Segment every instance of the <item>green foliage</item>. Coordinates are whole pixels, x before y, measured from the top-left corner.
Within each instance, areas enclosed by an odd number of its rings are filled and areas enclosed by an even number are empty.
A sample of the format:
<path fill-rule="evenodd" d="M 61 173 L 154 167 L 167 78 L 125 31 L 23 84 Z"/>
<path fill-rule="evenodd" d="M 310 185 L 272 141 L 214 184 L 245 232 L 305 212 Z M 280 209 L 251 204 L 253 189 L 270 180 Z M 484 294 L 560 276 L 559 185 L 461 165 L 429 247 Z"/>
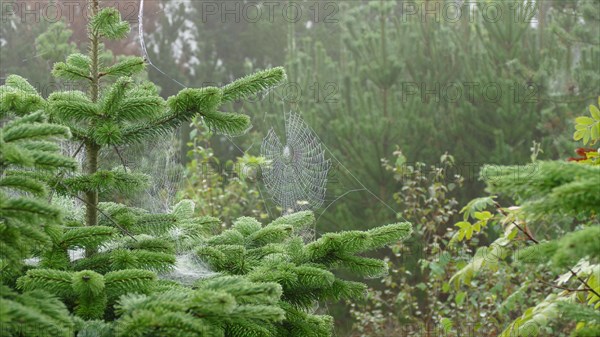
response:
<path fill-rule="evenodd" d="M 1 336 L 39 336 L 41 330 L 46 336 L 66 337 L 71 336 L 74 326 L 66 306 L 59 300 L 55 297 L 43 291 L 37 290 L 27 292 L 23 294 L 18 294 L 4 285 L 0 285 L 0 320 L 2 327 Z"/>
<path fill-rule="evenodd" d="M 69 129 L 61 126 L 47 123 L 43 113 L 39 111 L 27 116 L 14 118 L 0 127 L 0 212 L 0 234 L 1 239 L 0 262 L 4 273 L 17 270 L 22 266 L 23 259 L 29 256 L 33 247 L 42 247 L 48 244 L 50 240 L 48 233 L 51 226 L 60 223 L 61 213 L 59 209 L 48 204 L 46 200 L 49 188 L 45 181 L 29 175 L 30 169 L 50 174 L 62 169 L 70 170 L 75 168 L 75 161 L 60 155 L 58 147 L 50 140 L 70 137 Z M 8 81 L 7 88 L 17 88 L 17 100 L 39 97 L 23 78 L 13 76 Z M 19 108 L 4 110 L 3 118 L 18 114 Z"/>
<path fill-rule="evenodd" d="M 59 60 L 76 51 L 76 44 L 69 41 L 73 32 L 67 28 L 67 26 L 63 21 L 59 21 L 49 26 L 47 30 L 35 39 L 36 50 L 38 54 L 47 60 Z"/>
<path fill-rule="evenodd" d="M 193 289 L 174 284 L 166 291 L 157 291 L 160 286 L 151 270 L 162 272 L 169 271 L 158 267 L 162 256 L 168 258 L 174 249 L 168 243 L 168 235 L 160 240 L 136 235 L 136 241 L 124 240 L 121 245 L 114 248 L 115 229 L 104 226 L 70 228 L 58 241 L 57 246 L 63 249 L 69 248 L 97 246 L 110 240 L 113 247 L 89 257 L 69 262 L 63 267 L 74 271 L 65 271 L 38 268 L 29 270 L 18 282 L 19 288 L 26 291 L 44 288 L 74 306 L 75 314 L 84 319 L 98 319 L 110 314 L 115 304 L 119 318 L 114 329 L 125 335 L 144 335 L 157 328 L 159 336 L 174 329 L 173 324 L 185 324 L 190 327 L 178 332 L 183 336 L 197 335 L 199 330 L 208 335 L 216 332 L 233 334 L 257 330 L 268 336 L 302 336 L 311 330 L 319 336 L 329 336 L 332 328 L 330 317 L 307 312 L 317 301 L 355 298 L 364 292 L 366 285 L 335 277 L 332 271 L 347 269 L 362 277 L 378 277 L 387 271 L 387 265 L 379 260 L 361 257 L 355 255 L 406 239 L 411 234 L 411 225 L 404 223 L 380 227 L 364 232 L 344 232 L 326 235 L 305 245 L 299 235 L 313 224 L 314 216 L 308 211 L 282 217 L 264 227 L 253 218 L 238 218 L 232 228 L 216 236 L 205 235 L 196 238 L 198 255 L 216 271 L 233 276 L 218 276 L 196 281 Z M 193 216 L 193 206 L 188 202 L 184 202 L 174 208 L 174 214 L 182 220 Z M 118 209 L 124 215 L 127 208 L 115 205 L 105 209 L 118 219 Z M 178 221 L 174 226 L 186 227 L 185 221 Z M 40 262 L 43 266 L 52 262 L 45 258 Z M 133 293 L 146 293 L 140 298 Z M 148 270 L 131 269 L 141 267 Z"/>
<path fill-rule="evenodd" d="M 113 303 L 122 294 L 143 293 L 148 292 L 154 284 L 156 277 L 154 273 L 144 270 L 128 269 L 111 272 L 102 275 L 90 270 L 85 270 L 78 272 L 71 272 L 47 269 L 32 269 L 19 279 L 18 286 L 21 290 L 29 291 L 43 289 L 65 300 L 75 299 L 75 314 L 84 319 L 98 319 L 104 317 L 108 299 Z"/>
<path fill-rule="evenodd" d="M 233 101 L 249 97 L 255 94 L 271 88 L 285 81 L 286 79 L 286 73 L 282 67 L 275 68 L 256 73 L 242 78 L 228 85 L 223 88 L 223 102 Z"/>
<path fill-rule="evenodd" d="M 583 116 L 576 118 L 575 132 L 573 138 L 575 140 L 582 140 L 583 145 L 595 145 L 600 139 L 600 111 L 595 105 L 590 105 L 589 110 L 592 117 Z M 568 161 L 575 161 L 584 164 L 600 165 L 600 150 L 592 148 L 578 148 L 575 152 L 581 157 L 575 158 L 571 157 Z M 599 96 L 598 101 L 600 107 L 600 98 Z"/>
<path fill-rule="evenodd" d="M 365 299 L 349 301 L 355 335 L 368 336 L 390 336 L 400 333 L 409 334 L 420 334 L 436 324 L 446 327 L 450 326 L 449 317 L 456 321 L 469 320 L 472 316 L 477 314 L 476 310 L 466 310 L 459 296 L 453 299 L 449 294 L 446 274 L 456 269 L 449 247 L 452 238 L 448 231 L 449 223 L 458 216 L 458 202 L 453 198 L 465 179 L 459 175 L 449 176 L 455 169 L 453 156 L 445 154 L 438 163 L 430 165 L 423 163 L 407 163 L 406 156 L 398 149 L 394 154 L 393 160 L 383 159 L 383 167 L 394 175 L 394 178 L 401 186 L 393 196 L 401 210 L 398 217 L 415 223 L 414 233 L 410 240 L 402 244 L 390 244 L 390 249 L 385 251 L 385 260 L 391 272 L 384 277 L 380 286 L 371 286 Z"/>
<path fill-rule="evenodd" d="M 540 271 L 544 273 L 544 277 L 555 281 L 540 281 L 549 286 L 541 289 L 541 294 L 535 294 L 535 302 L 506 326 L 500 336 L 534 336 L 555 333 L 564 329 L 564 324 L 570 320 L 578 323 L 571 335 L 575 336 L 596 330 L 597 319 L 588 315 L 586 310 L 576 310 L 565 316 L 565 311 L 578 305 L 598 308 L 600 284 L 597 274 L 599 270 L 598 259 L 600 255 L 597 242 L 600 226 L 597 221 L 600 193 L 597 188 L 600 172 L 595 165 L 553 161 L 535 162 L 526 168 L 513 166 L 507 167 L 484 167 L 481 174 L 486 180 L 488 192 L 513 197 L 519 206 L 506 209 L 494 202 L 500 213 L 494 216 L 487 212 L 484 221 L 503 226 L 503 234 L 488 246 L 480 247 L 471 260 L 452 276 L 450 280 L 459 290 L 461 285 L 473 286 L 474 278 L 487 270 L 494 271 L 504 268 L 518 268 L 535 266 L 536 273 L 527 277 L 528 282 L 540 282 L 535 275 Z M 571 219 L 579 224 L 575 229 L 567 228 L 564 235 L 555 235 L 547 240 L 536 239 L 537 226 L 556 216 Z M 460 242 L 465 236 L 465 227 L 476 226 L 464 221 L 457 224 L 461 229 L 455 234 Z M 508 297 L 505 301 L 510 311 L 514 299 Z M 483 211 L 473 212 L 475 218 L 482 218 Z M 528 245 L 520 241 L 521 237 L 532 244 Z"/>
<path fill-rule="evenodd" d="M 485 229 L 487 225 L 489 220 L 492 218 L 492 214 L 487 211 L 482 212 L 474 212 L 473 216 L 476 221 L 472 224 L 467 221 L 463 221 L 456 223 L 455 227 L 456 226 L 460 228 L 457 234 L 457 239 L 459 242 L 466 238 L 468 240 L 472 239 L 473 233 L 478 233 Z"/>
<path fill-rule="evenodd" d="M 190 135 L 191 140 L 188 145 L 190 149 L 187 153 L 189 160 L 186 165 L 186 183 L 178 193 L 179 198 L 192 200 L 197 204 L 196 211 L 199 215 L 219 217 L 226 225 L 230 226 L 236 218 L 245 215 L 251 216 L 261 219 L 269 219 L 270 215 L 258 187 L 255 183 L 260 176 L 259 169 L 265 159 L 246 154 L 233 160 L 222 160 L 216 156 L 210 140 L 212 133 L 199 121 L 195 120 L 193 124 L 194 128 Z"/>
<path fill-rule="evenodd" d="M 583 116 L 577 118 L 575 127 L 576 129 L 573 138 L 576 141 L 582 140 L 584 146 L 589 143 L 592 145 L 596 143 L 600 138 L 600 110 L 595 105 L 590 105 L 589 110 L 591 117 Z M 597 104 L 600 106 L 600 96 Z"/>
<path fill-rule="evenodd" d="M 176 289 L 148 296 L 129 295 L 123 298 L 118 310 L 122 318 L 117 323 L 118 336 L 158 336 L 162 335 L 177 336 L 198 336 L 229 335 L 236 336 L 241 333 L 246 336 L 259 335 L 267 335 L 273 331 L 272 323 L 282 321 L 285 312 L 276 305 L 281 294 L 281 287 L 275 283 L 254 283 L 240 277 L 219 277 L 200 282 L 195 290 L 189 289 Z"/>
<path fill-rule="evenodd" d="M 91 34 L 107 38 L 107 39 L 116 40 L 126 38 L 130 31 L 129 23 L 121 19 L 121 15 L 117 8 L 102 8 L 98 13 L 91 18 L 89 24 L 89 30 Z"/>
<path fill-rule="evenodd" d="M 52 71 L 52 75 L 57 78 L 67 80 L 80 80 L 89 79 L 89 71 L 91 64 L 91 59 L 87 56 L 79 53 L 75 53 L 68 56 L 66 62 L 59 62 L 55 63 Z"/>
<path fill-rule="evenodd" d="M 114 77 L 130 76 L 139 73 L 145 69 L 146 62 L 142 58 L 134 56 L 124 56 L 121 60 L 114 64 L 105 68 L 101 68 L 100 75 L 103 76 L 116 76 Z"/>
<path fill-rule="evenodd" d="M 58 193 L 71 194 L 75 192 L 85 192 L 94 191 L 98 193 L 108 193 L 112 192 L 127 193 L 135 193 L 144 190 L 149 184 L 149 177 L 143 174 L 126 172 L 119 167 L 110 171 L 102 170 L 97 171 L 93 174 L 82 176 L 78 176 L 61 179 L 53 179 L 57 187 L 56 190 Z"/>
<path fill-rule="evenodd" d="M 503 18 L 497 22 L 460 19 L 457 23 L 444 15 L 440 23 L 431 15 L 407 15 L 402 1 L 338 2 L 340 25 L 298 24 L 204 24 L 201 30 L 181 32 L 179 28 L 186 19 L 198 17 L 204 1 L 166 6 L 174 15 L 152 36 L 161 46 L 150 54 L 170 76 L 186 83 L 197 83 L 207 77 L 196 74 L 218 74 L 229 73 L 240 75 L 244 56 L 248 57 L 244 69 L 285 61 L 292 88 L 303 88 L 301 99 L 282 90 L 269 97 L 286 96 L 283 102 L 262 98 L 255 102 L 235 103 L 256 117 L 253 122 L 264 130 L 281 121 L 281 110 L 299 110 L 341 162 L 356 169 L 359 180 L 386 202 L 398 191 L 402 199 L 414 196 L 435 204 L 440 201 L 438 186 L 450 187 L 444 182 L 405 187 L 399 180 L 391 184 L 392 171 L 381 169 L 380 159 L 389 155 L 393 144 L 400 144 L 406 155 L 404 166 L 415 160 L 433 162 L 450 146 L 457 162 L 469 171 L 472 163 L 513 164 L 527 162 L 529 143 L 542 150 L 546 159 L 561 156 L 571 147 L 569 136 L 575 114 L 597 98 L 598 62 L 597 5 L 590 1 L 522 2 L 517 14 L 509 3 L 493 4 L 483 0 L 473 3 L 471 15 L 488 17 L 502 10 Z M 427 225 L 414 230 L 428 249 L 419 265 L 395 263 L 402 267 L 380 294 L 373 294 L 359 324 L 364 335 L 377 335 L 368 325 L 388 314 L 392 305 L 395 309 L 380 326 L 391 327 L 406 318 L 428 330 L 448 326 L 448 319 L 456 329 L 476 320 L 476 334 L 497 336 L 510 318 L 520 317 L 527 307 L 534 307 L 555 289 L 536 280 L 552 280 L 557 274 L 550 265 L 511 263 L 540 255 L 526 254 L 525 236 L 512 222 L 549 242 L 598 219 L 594 211 L 596 180 L 584 181 L 593 171 L 583 173 L 566 165 L 538 162 L 539 166 L 503 168 L 488 167 L 493 193 L 464 207 L 462 228 L 455 227 L 456 205 L 444 205 L 452 209 L 452 215 L 439 205 L 427 207 L 411 200 L 405 204 L 415 206 L 414 223 Z M 198 210 L 215 216 L 235 214 L 254 201 L 229 183 L 202 185 L 196 178 L 187 186 L 195 200 L 211 200 Z M 371 223 L 378 216 L 384 217 L 377 203 L 356 192 L 327 211 L 319 224 L 320 230 L 342 224 L 346 230 Z M 549 189 L 527 200 L 514 190 L 530 190 L 523 180 L 538 179 L 537 167 L 544 166 L 540 177 L 556 168 L 552 176 L 561 179 L 561 169 L 576 176 L 567 183 L 547 182 Z M 181 36 L 192 36 L 200 43 L 197 51 L 185 49 L 178 67 L 166 67 L 171 58 L 169 42 Z M 502 87 L 502 98 L 495 100 L 476 89 L 472 100 L 465 82 Z M 471 271 L 466 287 L 453 292 L 447 278 L 464 268 Z M 220 158 L 235 158 L 227 140 L 206 145 Z M 513 195 L 522 207 L 503 209 L 509 216 L 496 214 L 495 202 L 504 203 Z M 479 194 L 480 186 L 472 178 L 457 198 Z M 288 30 L 287 41 L 276 40 L 261 28 L 274 31 Z M 564 335 L 575 323 L 561 330 L 540 330 L 547 335 Z M 540 259 L 551 260 L 553 244 L 530 249 L 549 249 Z M 404 260 L 416 260 L 403 247 L 392 253 L 401 255 Z M 239 242 L 241 236 L 229 232 L 222 242 Z M 457 101 L 450 98 L 457 82 L 463 94 Z M 254 38 L 250 47 L 242 36 L 266 36 L 265 42 Z M 332 195 L 338 196 L 347 191 L 331 186 Z M 585 149 L 583 158 L 597 153 L 596 149 Z M 201 162 L 192 166 L 198 178 Z M 196 65 L 190 60 L 196 56 L 204 61 Z M 225 220 L 229 226 L 237 216 L 231 215 Z M 398 332 L 390 329 L 380 335 L 394 335 Z M 484 325 L 494 326 L 496 331 L 484 330 Z M 239 199 L 241 206 L 226 207 Z M 441 85 L 440 95 L 430 92 Z M 402 85 L 416 89 L 409 94 Z M 469 256 L 454 256 L 456 250 Z M 527 14 L 535 14 L 535 25 Z M 157 80 L 171 81 L 161 74 Z M 571 206 L 559 205 L 561 198 Z M 208 185 L 211 191 L 197 191 Z M 507 176 L 494 174 L 497 169 Z M 250 140 L 261 139 L 260 133 Z"/>
<path fill-rule="evenodd" d="M 508 164 L 523 163 L 529 159 L 529 144 L 536 140 L 544 150 L 543 157 L 552 158 L 564 155 L 569 148 L 568 132 L 573 111 L 580 111 L 597 95 L 599 39 L 594 29 L 599 10 L 589 1 L 556 2 L 524 1 L 517 12 L 507 3 L 490 5 L 488 1 L 473 1 L 469 11 L 461 7 L 456 20 L 450 20 L 453 7 L 443 2 L 432 6 L 437 15 L 425 15 L 421 1 L 415 4 L 416 13 L 412 16 L 403 1 L 335 2 L 338 25 L 310 22 L 305 30 L 302 24 L 289 24 L 287 29 L 285 61 L 289 82 L 263 99 L 243 103 L 243 108 L 251 115 L 263 117 L 254 121 L 263 138 L 268 128 L 281 123 L 281 111 L 298 111 L 342 164 L 348 167 L 362 167 L 353 174 L 382 200 L 388 202 L 398 186 L 390 186 L 391 174 L 380 167 L 380 159 L 392 155 L 394 143 L 401 146 L 408 162 L 434 162 L 446 151 L 452 152 L 461 171 L 471 170 L 474 163 Z M 335 228 L 337 220 L 357 228 L 373 219 L 389 221 L 382 212 L 375 212 L 379 201 L 356 192 L 344 196 L 345 202 L 333 205 L 323 217 L 326 228 Z M 353 179 L 338 175 L 341 184 L 328 186 L 328 194 L 339 196 L 356 184 Z M 480 194 L 482 185 L 473 180 L 457 196 L 462 203 Z M 228 64 L 226 60 L 238 57 L 228 55 L 220 48 L 208 44 L 205 48 L 213 50 L 229 70 L 238 68 L 239 64 Z M 213 146 L 218 156 L 232 155 L 226 144 L 220 146 Z M 502 12 L 500 20 L 474 20 L 470 17 L 488 18 L 495 11 Z M 249 59 L 247 68 L 263 66 L 259 57 Z M 531 24 L 530 14 L 539 21 L 539 27 Z M 207 34 L 215 28 L 206 25 Z"/>
<path fill-rule="evenodd" d="M 543 264 L 547 263 L 554 268 L 557 272 L 561 272 L 566 268 L 570 267 L 573 261 L 579 261 L 588 256 L 600 256 L 600 248 L 597 241 L 600 236 L 600 226 L 591 226 L 574 232 L 569 233 L 558 239 L 546 242 L 542 242 L 540 245 L 528 247 L 519 252 L 519 257 L 522 262 Z"/>
<path fill-rule="evenodd" d="M 540 161 L 527 166 L 507 166 L 503 167 L 485 166 L 480 174 L 488 180 L 488 190 L 493 194 L 501 193 L 515 198 L 521 205 L 521 210 L 529 217 L 541 216 L 549 213 L 569 215 L 579 215 L 589 217 L 599 212 L 597 206 L 600 202 L 600 195 L 596 188 L 600 182 L 600 170 L 595 166 L 574 164 L 576 163 Z"/>
<path fill-rule="evenodd" d="M 11 76 L 2 92 L 3 111 L 1 117 L 6 121 L 0 129 L 0 244 L 0 265 L 2 269 L 0 276 L 0 318 L 3 336 L 37 336 L 42 329 L 48 336 L 71 336 L 73 324 L 66 306 L 60 301 L 43 290 L 28 291 L 21 294 L 9 288 L 6 284 L 12 283 L 24 264 L 24 260 L 51 242 L 52 232 L 62 219 L 61 211 L 47 202 L 49 186 L 44 181 L 26 174 L 31 170 L 52 174 L 61 169 L 71 170 L 75 168 L 75 161 L 59 154 L 59 147 L 51 140 L 71 137 L 69 130 L 61 126 L 47 123 L 44 114 L 40 111 L 35 111 L 39 103 L 37 92 L 21 77 Z M 34 113 L 25 115 L 28 110 Z M 15 118 L 15 114 L 24 116 Z M 12 100 L 13 104 L 6 103 Z"/>
<path fill-rule="evenodd" d="M 12 113 L 18 116 L 22 116 L 28 113 L 35 112 L 43 107 L 45 101 L 37 92 L 34 87 L 29 84 L 24 78 L 16 75 L 11 75 L 6 80 L 5 85 L 0 87 L 0 116 L 4 117 L 5 116 Z"/>

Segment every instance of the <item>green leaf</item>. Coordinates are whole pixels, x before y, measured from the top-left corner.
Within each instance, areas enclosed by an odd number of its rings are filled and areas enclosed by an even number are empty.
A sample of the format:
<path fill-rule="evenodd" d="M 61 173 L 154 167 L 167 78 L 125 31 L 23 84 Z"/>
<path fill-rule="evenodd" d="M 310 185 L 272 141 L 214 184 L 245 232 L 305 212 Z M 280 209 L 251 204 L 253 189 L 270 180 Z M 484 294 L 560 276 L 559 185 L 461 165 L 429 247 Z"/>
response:
<path fill-rule="evenodd" d="M 469 222 L 465 221 L 462 221 L 455 224 L 455 226 L 459 227 L 460 229 L 464 229 L 463 230 L 471 227 L 471 224 Z"/>
<path fill-rule="evenodd" d="M 587 128 L 583 130 L 578 130 L 574 133 L 573 138 L 576 142 L 577 141 L 581 140 L 584 136 L 584 135 L 588 133 Z"/>
<path fill-rule="evenodd" d="M 464 221 L 462 221 L 457 223 L 454 225 L 460 228 L 457 239 L 459 242 L 463 240 L 467 234 L 468 231 L 471 230 L 472 225 L 468 222 Z"/>
<path fill-rule="evenodd" d="M 464 301 L 464 300 L 466 296 L 466 292 L 461 292 L 463 291 L 459 292 L 458 292 L 455 297 L 455 303 L 458 305 L 456 306 L 461 306 Z"/>
<path fill-rule="evenodd" d="M 594 119 L 584 116 L 580 116 L 582 117 L 577 117 L 575 121 L 576 121 L 577 124 L 586 125 L 590 125 L 594 123 Z"/>
<path fill-rule="evenodd" d="M 596 106 L 592 105 L 589 106 L 590 113 L 594 120 L 600 121 L 600 111 Z"/>
<path fill-rule="evenodd" d="M 494 200 L 497 196 L 490 196 L 486 197 L 477 198 L 472 200 L 465 206 L 461 209 L 460 213 L 463 213 L 463 218 L 465 221 L 470 217 L 473 212 L 482 210 L 489 206 L 494 205 Z"/>
<path fill-rule="evenodd" d="M 591 138 L 595 140 L 599 139 L 600 137 L 600 123 L 596 123 L 595 125 L 591 127 Z"/>
<path fill-rule="evenodd" d="M 466 230 L 466 236 L 467 240 L 470 240 L 472 238 L 473 232 L 473 227 L 471 227 Z"/>
<path fill-rule="evenodd" d="M 476 212 L 475 211 L 474 216 L 476 219 L 485 221 L 491 218 L 492 218 L 492 214 L 488 211 L 483 211 L 485 212 Z"/>
<path fill-rule="evenodd" d="M 520 231 L 516 228 L 515 228 L 508 234 L 507 239 L 512 241 L 517 235 L 519 232 Z"/>

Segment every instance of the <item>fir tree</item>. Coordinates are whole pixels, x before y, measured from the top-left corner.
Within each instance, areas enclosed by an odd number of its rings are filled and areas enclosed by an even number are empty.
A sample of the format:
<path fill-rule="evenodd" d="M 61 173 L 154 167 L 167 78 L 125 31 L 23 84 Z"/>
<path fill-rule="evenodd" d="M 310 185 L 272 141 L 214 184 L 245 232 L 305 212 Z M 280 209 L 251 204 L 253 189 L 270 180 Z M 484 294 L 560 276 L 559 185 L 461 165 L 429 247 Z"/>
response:
<path fill-rule="evenodd" d="M 47 199 L 50 189 L 43 179 L 38 178 L 38 173 L 54 174 L 59 170 L 73 170 L 76 166 L 75 161 L 60 154 L 60 147 L 52 140 L 70 138 L 70 133 L 67 127 L 48 123 L 41 109 L 42 103 L 34 88 L 18 76 L 9 76 L 0 91 L 0 118 L 3 122 L 0 131 L 0 323 L 2 336 L 33 336 L 39 334 L 40 328 L 49 336 L 72 336 L 73 325 L 66 306 L 52 295 L 42 290 L 19 293 L 10 288 L 24 264 L 24 259 L 51 243 L 51 236 L 57 231 L 61 221 L 61 212 L 59 208 L 49 204 Z"/>
<path fill-rule="evenodd" d="M 298 232 L 315 223 L 312 213 L 299 213 L 278 219 L 265 226 L 250 218 L 239 218 L 231 229 L 212 235 L 221 222 L 216 218 L 195 216 L 193 202 L 183 200 L 166 213 L 156 214 L 109 200 L 116 193 L 138 193 L 149 184 L 149 177 L 130 171 L 125 164 L 116 168 L 107 167 L 100 159 L 100 152 L 113 150 L 119 155 L 118 146 L 152 140 L 197 116 L 214 131 L 231 134 L 244 133 L 251 125 L 246 115 L 218 111 L 223 103 L 240 100 L 276 85 L 285 79 L 284 69 L 276 68 L 255 73 L 223 87 L 190 88 L 163 100 L 153 83 L 134 80 L 133 76 L 143 71 L 146 61 L 138 57 L 125 57 L 107 65 L 102 40 L 123 39 L 131 29 L 114 7 L 100 8 L 98 0 L 90 0 L 91 14 L 88 30 L 90 43 L 88 55 L 77 53 L 54 65 L 53 74 L 56 78 L 78 82 L 83 90 L 57 91 L 45 99 L 23 78 L 11 75 L 0 89 L 0 110 L 2 117 L 10 115 L 23 116 L 6 124 L 0 132 L 2 177 L 0 193 L 3 249 L 2 261 L 2 323 L 7 323 L 6 335 L 37 336 L 43 333 L 59 336 L 197 336 L 329 336 L 332 332 L 332 317 L 315 313 L 314 307 L 318 301 L 359 296 L 367 288 L 364 284 L 337 278 L 335 270 L 349 270 L 361 277 L 376 277 L 388 271 L 386 262 L 357 255 L 407 238 L 412 230 L 410 224 L 404 223 L 375 228 L 365 232 L 352 231 L 325 235 L 316 241 L 305 243 Z M 193 286 L 171 275 L 180 258 L 187 254 L 207 263 L 215 276 L 193 279 Z M 70 172 L 77 167 L 74 160 L 58 154 L 60 147 L 44 138 L 70 135 L 85 157 L 82 171 Z M 81 202 L 85 215 L 77 212 L 77 202 Z M 4 193 L 5 188 L 29 193 Z M 47 115 L 54 124 L 41 123 Z"/>
<path fill-rule="evenodd" d="M 42 246 L 49 243 L 53 226 L 59 223 L 61 219 L 59 208 L 49 206 L 46 199 L 49 188 L 39 176 L 45 174 L 53 174 L 60 169 L 74 170 L 76 166 L 75 161 L 60 155 L 58 145 L 50 140 L 57 138 L 69 138 L 71 135 L 67 127 L 45 122 L 45 117 L 42 111 L 43 101 L 32 86 L 20 77 L 12 75 L 7 78 L 6 85 L 0 88 L 0 118 L 7 121 L 0 130 L 0 144 L 2 145 L 0 155 L 0 196 L 2 215 L 2 250 L 0 251 L 3 271 L 10 269 L 18 269 L 23 259 L 31 253 L 30 248 L 37 245 Z"/>
<path fill-rule="evenodd" d="M 121 20 L 120 13 L 114 8 L 100 8 L 97 1 L 91 1 L 92 17 L 88 25 L 88 32 L 91 43 L 89 55 L 71 54 L 65 62 L 56 63 L 53 74 L 58 78 L 84 82 L 90 92 L 77 91 L 55 92 L 48 99 L 48 110 L 52 119 L 70 128 L 74 137 L 85 149 L 86 162 L 84 166 L 84 174 L 70 179 L 71 191 L 84 192 L 86 208 L 86 226 L 95 226 L 98 222 L 98 193 L 102 190 L 119 188 L 125 190 L 134 190 L 142 184 L 126 172 L 109 172 L 100 168 L 98 161 L 99 152 L 103 148 L 114 148 L 119 145 L 140 142 L 152 137 L 163 135 L 199 114 L 209 126 L 220 131 L 230 133 L 241 133 L 250 127 L 248 116 L 219 112 L 218 107 L 224 102 L 245 97 L 276 84 L 285 77 L 282 69 L 278 68 L 252 75 L 222 88 L 210 87 L 198 89 L 185 89 L 165 101 L 159 96 L 155 86 L 150 83 L 135 83 L 131 76 L 145 69 L 145 61 L 138 57 L 127 57 L 112 65 L 101 64 L 100 55 L 102 48 L 101 39 L 117 40 L 126 37 L 130 29 L 129 24 Z"/>

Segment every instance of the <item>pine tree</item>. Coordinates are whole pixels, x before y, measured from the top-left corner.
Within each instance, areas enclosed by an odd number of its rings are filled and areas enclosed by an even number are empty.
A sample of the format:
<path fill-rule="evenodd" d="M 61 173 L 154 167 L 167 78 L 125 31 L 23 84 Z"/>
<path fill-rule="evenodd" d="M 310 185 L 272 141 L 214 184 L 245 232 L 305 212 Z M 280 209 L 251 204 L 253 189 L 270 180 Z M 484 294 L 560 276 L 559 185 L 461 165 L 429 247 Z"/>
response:
<path fill-rule="evenodd" d="M 0 116 L 20 116 L 2 127 L 0 166 L 2 170 L 1 186 L 2 274 L 1 282 L 3 334 L 14 336 L 36 336 L 47 333 L 54 336 L 209 336 L 331 336 L 333 318 L 315 313 L 315 306 L 319 301 L 359 296 L 367 289 L 364 284 L 335 277 L 336 270 L 349 270 L 359 277 L 377 277 L 388 271 L 386 262 L 358 255 L 407 238 L 412 230 L 408 223 L 390 225 L 363 232 L 353 231 L 327 234 L 315 241 L 305 243 L 298 233 L 315 222 L 313 213 L 299 213 L 280 218 L 265 226 L 251 218 L 239 218 L 233 228 L 214 235 L 220 224 L 219 218 L 195 217 L 193 202 L 184 199 L 166 213 L 157 214 L 110 200 L 118 193 L 138 193 L 151 183 L 148 176 L 130 171 L 125 163 L 113 169 L 100 160 L 100 152 L 113 150 L 120 156 L 118 146 L 150 141 L 197 117 L 215 132 L 241 134 L 251 126 L 246 115 L 218 111 L 223 103 L 241 100 L 276 85 L 285 79 L 283 68 L 276 68 L 255 73 L 225 86 L 185 89 L 164 100 L 152 82 L 136 80 L 134 76 L 144 70 L 146 61 L 138 57 L 124 57 L 109 65 L 102 40 L 123 39 L 131 29 L 114 7 L 100 8 L 99 0 L 90 0 L 92 11 L 88 28 L 90 41 L 89 54 L 73 53 L 63 62 L 55 63 L 52 74 L 57 78 L 77 82 L 82 90 L 58 91 L 44 99 L 24 78 L 12 75 L 0 89 Z M 178 264 L 186 255 L 208 264 L 212 276 L 194 276 L 191 284 L 176 275 Z M 71 138 L 85 158 L 82 170 L 78 171 L 76 162 L 59 154 L 60 147 L 44 139 L 61 136 Z M 47 116 L 53 124 L 42 123 Z M 19 192 L 4 193 L 5 188 Z M 78 213 L 79 204 L 86 211 Z"/>

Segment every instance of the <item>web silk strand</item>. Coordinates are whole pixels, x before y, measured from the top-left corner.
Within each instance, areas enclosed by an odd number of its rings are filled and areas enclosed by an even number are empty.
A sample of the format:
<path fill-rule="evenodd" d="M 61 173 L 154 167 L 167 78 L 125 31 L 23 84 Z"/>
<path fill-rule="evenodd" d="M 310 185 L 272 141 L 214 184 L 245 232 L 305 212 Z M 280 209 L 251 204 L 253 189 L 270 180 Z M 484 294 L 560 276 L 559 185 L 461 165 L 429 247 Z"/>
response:
<path fill-rule="evenodd" d="M 147 63 L 160 73 L 184 88 L 188 88 L 184 84 L 171 77 L 156 66 L 154 65 L 149 56 L 146 45 L 145 41 L 144 32 L 143 20 L 144 6 L 144 0 L 140 0 L 140 3 L 138 17 L 138 30 L 141 50 Z"/>

